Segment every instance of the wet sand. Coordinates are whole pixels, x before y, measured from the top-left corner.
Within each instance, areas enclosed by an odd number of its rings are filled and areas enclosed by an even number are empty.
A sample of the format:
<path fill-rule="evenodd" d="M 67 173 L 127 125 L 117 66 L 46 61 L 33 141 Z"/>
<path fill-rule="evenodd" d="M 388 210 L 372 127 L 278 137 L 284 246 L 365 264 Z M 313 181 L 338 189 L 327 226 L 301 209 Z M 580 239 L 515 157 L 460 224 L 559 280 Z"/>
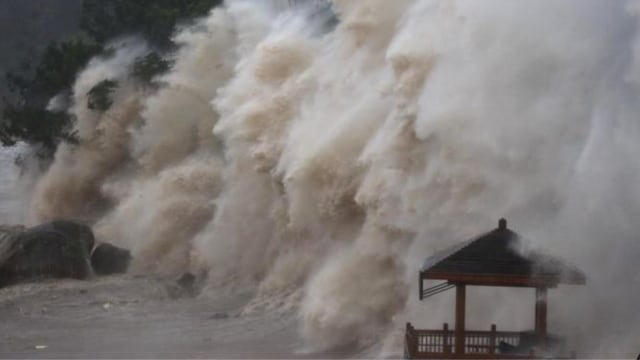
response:
<path fill-rule="evenodd" d="M 247 296 L 201 296 L 197 298 L 172 299 L 168 295 L 165 282 L 151 278 L 125 276 L 82 281 L 49 281 L 42 283 L 26 284 L 0 289 L 0 357 L 5 358 L 297 358 L 352 357 L 359 355 L 350 350 L 324 353 L 305 353 L 303 342 L 298 335 L 295 311 L 272 311 L 249 315 L 240 315 L 241 308 L 246 304 Z"/>

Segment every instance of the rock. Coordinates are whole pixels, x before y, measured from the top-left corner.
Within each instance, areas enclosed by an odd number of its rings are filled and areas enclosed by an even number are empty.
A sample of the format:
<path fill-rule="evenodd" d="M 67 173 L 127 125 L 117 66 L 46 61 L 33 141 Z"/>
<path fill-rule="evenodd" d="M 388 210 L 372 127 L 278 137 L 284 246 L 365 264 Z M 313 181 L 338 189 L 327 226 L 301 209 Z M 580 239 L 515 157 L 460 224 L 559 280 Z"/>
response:
<path fill-rule="evenodd" d="M 9 233 L 19 231 L 23 231 L 27 228 L 23 225 L 0 225 L 0 234 L 5 233 Z"/>
<path fill-rule="evenodd" d="M 193 274 L 189 273 L 185 273 L 177 280 L 177 284 L 181 287 L 186 290 L 193 290 L 194 288 L 196 278 Z"/>
<path fill-rule="evenodd" d="M 186 297 L 194 297 L 198 295 L 199 291 L 198 287 L 196 285 L 197 280 L 196 276 L 190 273 L 185 273 L 177 280 L 173 283 L 166 286 L 167 293 L 170 298 L 175 299 Z"/>
<path fill-rule="evenodd" d="M 67 237 L 84 243 L 89 253 L 90 253 L 94 246 L 95 238 L 91 228 L 84 224 L 78 222 L 67 220 L 58 220 L 34 227 L 27 231 L 51 231 L 58 232 Z"/>
<path fill-rule="evenodd" d="M 18 225 L 20 226 L 0 226 L 0 265 L 2 265 L 7 259 L 13 255 L 16 248 L 15 244 L 17 240 L 18 235 L 26 229 L 24 226 Z"/>
<path fill-rule="evenodd" d="M 229 314 L 225 313 L 215 313 L 209 317 L 209 319 L 216 320 L 226 319 L 230 317 Z"/>
<path fill-rule="evenodd" d="M 64 278 L 85 279 L 91 274 L 88 262 L 89 245 L 94 237 L 90 228 L 70 222 L 55 222 L 28 229 L 2 233 L 0 237 L 0 286 L 21 282 L 49 278 Z"/>
<path fill-rule="evenodd" d="M 104 276 L 113 274 L 126 273 L 131 259 L 130 250 L 123 249 L 107 243 L 102 243 L 95 248 L 91 255 L 91 265 L 96 275 Z"/>

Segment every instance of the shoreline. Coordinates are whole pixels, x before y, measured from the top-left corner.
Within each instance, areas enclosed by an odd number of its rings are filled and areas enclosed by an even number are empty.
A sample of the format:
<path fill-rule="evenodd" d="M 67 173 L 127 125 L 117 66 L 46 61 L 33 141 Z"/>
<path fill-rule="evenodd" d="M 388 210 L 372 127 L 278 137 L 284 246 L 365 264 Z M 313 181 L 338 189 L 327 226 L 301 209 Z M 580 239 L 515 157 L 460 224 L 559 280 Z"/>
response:
<path fill-rule="evenodd" d="M 84 280 L 55 280 L 17 285 L 0 289 L 0 358 L 7 358 L 331 358 L 359 357 L 363 355 L 352 349 L 344 349 L 323 353 L 305 353 L 303 342 L 298 333 L 297 315 L 295 311 L 268 311 L 247 315 L 239 315 L 248 298 L 243 295 L 214 297 L 208 294 L 193 298 L 169 299 L 166 289 L 166 282 L 150 277 L 126 275 Z"/>

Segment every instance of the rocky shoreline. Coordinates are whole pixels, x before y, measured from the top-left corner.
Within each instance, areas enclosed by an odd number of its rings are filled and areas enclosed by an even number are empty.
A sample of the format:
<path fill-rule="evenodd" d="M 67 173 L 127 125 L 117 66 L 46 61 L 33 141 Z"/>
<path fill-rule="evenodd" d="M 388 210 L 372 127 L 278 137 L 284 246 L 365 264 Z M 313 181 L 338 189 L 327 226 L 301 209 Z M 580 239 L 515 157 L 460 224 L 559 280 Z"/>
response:
<path fill-rule="evenodd" d="M 60 279 L 85 279 L 95 274 L 101 276 L 125 273 L 131 260 L 130 252 L 107 243 L 96 244 L 95 237 L 91 228 L 85 224 L 68 220 L 59 220 L 29 228 L 20 225 L 0 227 L 0 287 L 21 283 L 53 278 Z"/>

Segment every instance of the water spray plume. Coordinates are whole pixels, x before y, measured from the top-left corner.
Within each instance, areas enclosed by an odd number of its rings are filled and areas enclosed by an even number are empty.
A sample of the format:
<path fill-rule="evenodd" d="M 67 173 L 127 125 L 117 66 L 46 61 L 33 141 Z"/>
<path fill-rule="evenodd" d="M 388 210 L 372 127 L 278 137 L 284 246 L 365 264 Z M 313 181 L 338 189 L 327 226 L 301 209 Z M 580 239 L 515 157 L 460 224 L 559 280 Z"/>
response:
<path fill-rule="evenodd" d="M 640 139 L 638 89 L 639 60 L 638 2 L 466 0 L 334 0 L 331 9 L 339 20 L 333 29 L 303 8 L 288 9 L 278 2 L 233 0 L 193 26 L 180 30 L 174 38 L 179 45 L 171 72 L 160 77 L 158 90 L 146 89 L 126 74 L 133 61 L 148 50 L 139 41 L 125 41 L 111 57 L 94 59 L 78 77 L 70 110 L 76 118 L 80 144 L 61 146 L 49 171 L 39 179 L 31 206 L 34 220 L 76 216 L 93 222 L 99 239 L 132 248 L 136 270 L 171 275 L 186 271 L 207 272 L 211 289 L 232 285 L 252 288 L 255 296 L 246 313 L 278 307 L 300 311 L 301 332 L 312 347 L 321 348 L 354 343 L 369 344 L 383 337 L 398 354 L 397 331 L 404 321 L 440 326 L 451 312 L 447 299 L 419 304 L 412 291 L 422 259 L 437 250 L 489 229 L 503 216 L 535 245 L 560 255 L 581 266 L 589 277 L 587 288 L 557 293 L 551 302 L 549 326 L 569 335 L 574 347 L 598 357 L 632 354 L 640 331 L 640 314 L 635 303 L 640 291 L 638 226 L 640 163 L 636 160 Z M 493 306 L 501 296 L 521 296 L 478 291 L 470 305 L 472 327 L 498 322 L 501 328 L 528 326 L 527 310 L 514 305 Z M 88 89 L 106 78 L 119 80 L 112 108 L 102 115 L 86 108 Z"/>

